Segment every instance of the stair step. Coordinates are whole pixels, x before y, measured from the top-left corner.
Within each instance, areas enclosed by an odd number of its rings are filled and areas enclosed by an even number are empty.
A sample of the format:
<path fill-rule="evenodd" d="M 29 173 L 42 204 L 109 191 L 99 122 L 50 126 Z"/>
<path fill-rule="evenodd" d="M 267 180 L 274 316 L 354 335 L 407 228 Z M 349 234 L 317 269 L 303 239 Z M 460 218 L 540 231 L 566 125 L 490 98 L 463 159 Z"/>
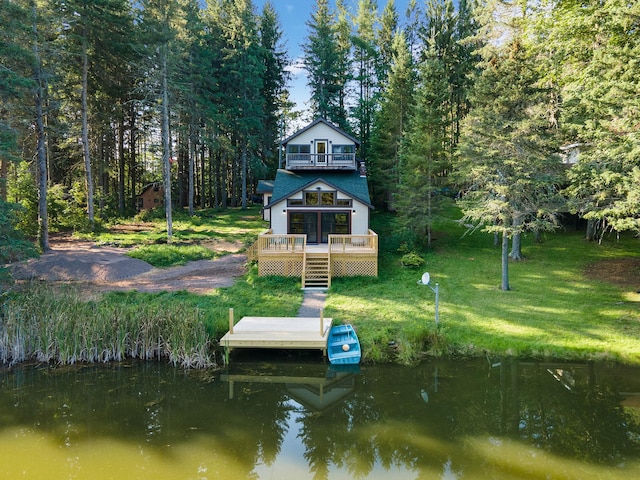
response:
<path fill-rule="evenodd" d="M 307 254 L 304 268 L 303 279 L 303 288 L 307 287 L 316 288 L 328 288 L 330 283 L 329 274 L 330 269 L 328 255 L 324 254 Z"/>

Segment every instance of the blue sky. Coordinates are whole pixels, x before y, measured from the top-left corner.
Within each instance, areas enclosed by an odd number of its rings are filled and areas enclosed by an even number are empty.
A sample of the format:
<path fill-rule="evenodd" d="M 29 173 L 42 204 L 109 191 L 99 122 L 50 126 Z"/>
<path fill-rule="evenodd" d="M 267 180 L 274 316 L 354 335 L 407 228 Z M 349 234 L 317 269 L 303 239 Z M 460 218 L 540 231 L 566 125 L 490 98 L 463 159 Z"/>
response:
<path fill-rule="evenodd" d="M 301 45 L 305 42 L 308 32 L 308 28 L 306 24 L 311 18 L 311 13 L 315 5 L 316 0 L 271 0 L 271 4 L 275 7 L 283 33 L 283 40 L 289 57 L 292 62 L 299 60 L 302 54 Z M 291 99 L 297 103 L 297 110 L 301 110 L 305 116 L 308 112 L 308 107 L 306 103 L 309 97 L 305 73 L 294 63 L 291 69 L 292 75 L 290 85 Z M 409 0 L 395 0 L 396 9 L 399 15 L 399 20 L 402 25 L 405 19 L 405 13 Z M 350 12 L 356 13 L 358 0 L 345 0 L 345 4 Z M 267 0 L 253 0 L 257 10 L 260 13 Z M 378 14 L 382 12 L 388 0 L 378 0 Z M 330 0 L 331 9 L 335 8 L 335 2 Z M 418 6 L 424 5 L 424 0 L 418 0 Z"/>

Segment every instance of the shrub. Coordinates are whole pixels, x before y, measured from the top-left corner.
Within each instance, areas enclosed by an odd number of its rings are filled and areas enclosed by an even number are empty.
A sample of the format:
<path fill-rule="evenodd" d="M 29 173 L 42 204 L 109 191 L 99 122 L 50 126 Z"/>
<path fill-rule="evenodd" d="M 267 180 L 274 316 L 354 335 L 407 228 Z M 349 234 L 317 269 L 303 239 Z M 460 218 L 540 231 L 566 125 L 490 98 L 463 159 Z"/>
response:
<path fill-rule="evenodd" d="M 401 257 L 401 264 L 406 267 L 411 267 L 416 268 L 421 266 L 426 262 L 421 256 L 414 252 L 409 252 Z"/>
<path fill-rule="evenodd" d="M 24 239 L 23 234 L 15 228 L 18 223 L 18 213 L 23 210 L 19 205 L 8 203 L 0 199 L 0 264 L 8 263 L 37 255 L 36 247 L 30 242 Z"/>

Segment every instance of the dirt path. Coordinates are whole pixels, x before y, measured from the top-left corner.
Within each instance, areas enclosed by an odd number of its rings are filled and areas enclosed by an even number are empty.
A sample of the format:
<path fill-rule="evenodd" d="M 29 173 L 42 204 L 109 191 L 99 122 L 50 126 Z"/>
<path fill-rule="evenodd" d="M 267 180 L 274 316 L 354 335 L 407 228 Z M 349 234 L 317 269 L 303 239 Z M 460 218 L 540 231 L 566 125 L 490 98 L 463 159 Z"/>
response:
<path fill-rule="evenodd" d="M 183 266 L 168 268 L 155 268 L 146 262 L 126 256 L 127 249 L 103 246 L 96 246 L 93 242 L 80 241 L 64 238 L 55 238 L 50 241 L 52 250 L 36 258 L 10 266 L 14 279 L 83 284 L 100 291 L 119 290 L 137 290 L 143 292 L 176 291 L 185 290 L 193 293 L 204 294 L 216 288 L 232 286 L 236 278 L 245 273 L 246 256 L 234 252 L 214 260 L 202 260 L 191 262 Z M 225 244 L 220 246 L 229 252 L 233 247 L 237 251 L 241 247 Z"/>

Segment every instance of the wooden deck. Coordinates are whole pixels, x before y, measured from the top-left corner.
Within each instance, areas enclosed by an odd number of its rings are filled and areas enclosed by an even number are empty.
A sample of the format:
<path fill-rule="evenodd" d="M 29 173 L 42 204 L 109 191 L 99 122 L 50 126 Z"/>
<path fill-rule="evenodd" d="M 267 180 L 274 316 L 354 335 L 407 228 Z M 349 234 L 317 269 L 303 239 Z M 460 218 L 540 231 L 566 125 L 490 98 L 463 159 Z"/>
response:
<path fill-rule="evenodd" d="M 224 335 L 219 344 L 229 351 L 235 348 L 301 349 L 319 349 L 326 355 L 328 333 L 332 324 L 332 318 L 314 317 L 244 317 L 237 323 L 233 324 L 233 313 L 230 311 L 230 331 Z"/>

